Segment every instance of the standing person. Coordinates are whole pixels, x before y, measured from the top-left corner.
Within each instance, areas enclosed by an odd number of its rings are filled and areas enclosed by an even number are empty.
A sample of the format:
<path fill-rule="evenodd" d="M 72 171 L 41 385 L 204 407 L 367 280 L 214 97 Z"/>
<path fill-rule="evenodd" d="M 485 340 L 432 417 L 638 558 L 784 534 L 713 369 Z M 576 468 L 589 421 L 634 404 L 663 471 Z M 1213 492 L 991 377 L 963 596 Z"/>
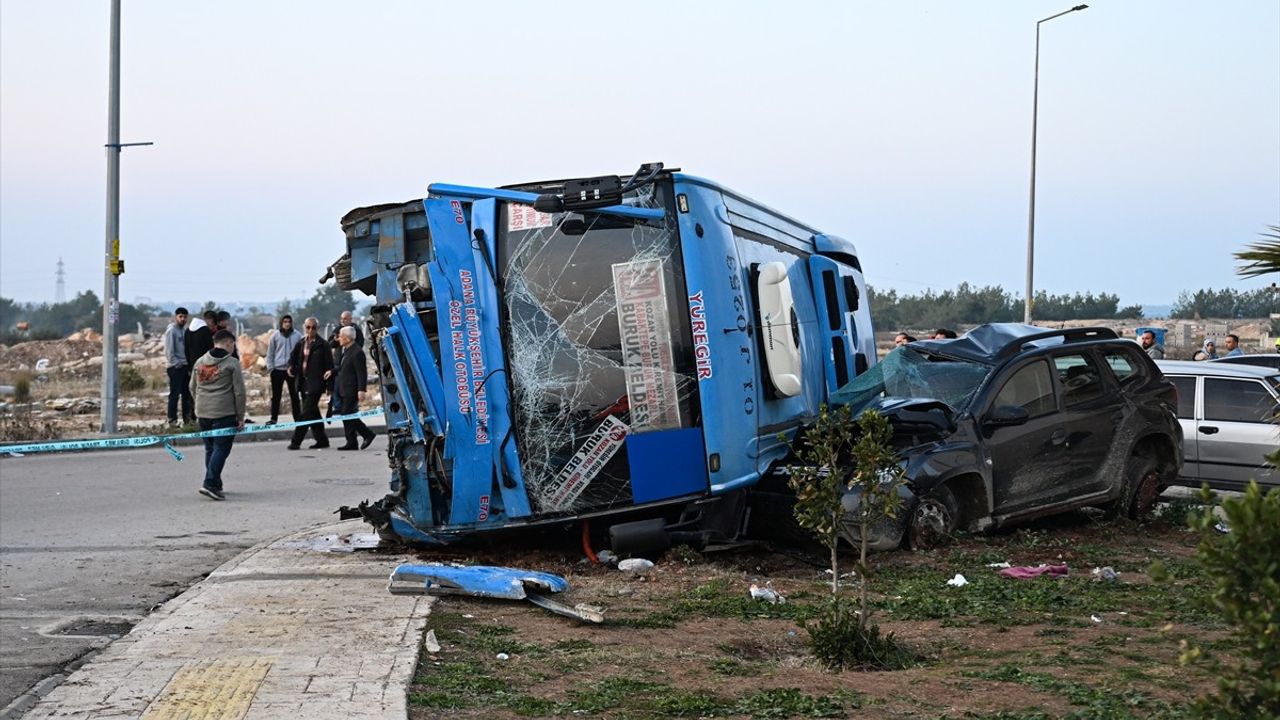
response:
<path fill-rule="evenodd" d="M 272 335 L 269 341 L 266 359 L 271 383 L 270 419 L 267 424 L 275 424 L 278 420 L 281 402 L 282 386 L 288 385 L 291 413 L 296 420 L 300 409 L 300 402 L 294 377 L 288 373 L 293 351 L 301 340 L 301 334 L 294 331 L 291 314 L 281 315 L 278 331 Z"/>
<path fill-rule="evenodd" d="M 1216 345 L 1214 341 L 1210 339 L 1205 341 L 1203 347 L 1203 351 L 1206 360 L 1214 360 L 1218 358 L 1218 355 L 1216 351 Z"/>
<path fill-rule="evenodd" d="M 338 332 L 338 338 L 342 351 L 342 360 L 337 371 L 336 384 L 340 391 L 342 400 L 338 408 L 340 414 L 358 413 L 360 401 L 364 400 L 367 383 L 367 371 L 365 355 L 362 348 L 356 344 L 356 327 L 344 326 Z M 341 450 L 365 449 L 375 440 L 376 434 L 359 418 L 343 420 L 346 443 L 336 449 Z M 364 441 L 357 447 L 356 439 L 358 433 Z"/>
<path fill-rule="evenodd" d="M 191 368 L 186 349 L 186 327 L 189 314 L 185 307 L 179 307 L 175 310 L 173 322 L 169 324 L 164 334 L 163 339 L 169 387 L 167 418 L 170 426 L 176 426 L 178 422 L 178 407 L 181 400 L 182 420 L 184 425 L 190 423 L 194 417 L 193 400 L 189 387 Z"/>
<path fill-rule="evenodd" d="M 213 348 L 212 334 L 217 331 L 216 322 L 216 312 L 207 309 L 203 314 L 203 321 L 199 317 L 191 322 L 185 336 L 185 351 L 189 368 L 194 368 L 196 362 Z"/>
<path fill-rule="evenodd" d="M 314 316 L 304 319 L 304 335 L 292 352 L 289 372 L 297 381 L 302 401 L 298 421 L 321 420 L 321 413 L 319 407 L 321 396 L 327 390 L 330 379 L 333 375 L 333 358 L 327 343 L 319 336 L 318 321 Z M 296 427 L 288 450 L 298 450 L 310 426 L 315 441 L 308 449 L 324 449 L 330 444 L 321 421 L 307 426 Z"/>
<path fill-rule="evenodd" d="M 230 333 L 234 339 L 235 337 L 234 331 L 231 330 L 231 316 L 228 311 L 222 310 L 217 312 L 216 317 L 216 323 L 217 331 L 224 331 Z M 232 353 L 233 357 L 239 358 L 238 349 L 233 342 Z"/>
<path fill-rule="evenodd" d="M 1227 351 L 1222 357 L 1227 357 L 1243 355 L 1244 351 L 1239 346 L 1239 339 L 1237 335 L 1233 334 L 1227 334 L 1224 339 L 1224 347 Z"/>
<path fill-rule="evenodd" d="M 1155 333 L 1151 330 L 1145 330 L 1140 337 L 1140 344 L 1143 350 L 1154 360 L 1163 360 L 1165 355 L 1163 347 L 1156 344 Z"/>
<path fill-rule="evenodd" d="M 244 429 L 246 396 L 243 374 L 239 362 L 230 354 L 235 344 L 235 335 L 225 331 L 219 331 L 213 335 L 214 348 L 197 361 L 190 382 L 190 389 L 195 398 L 195 410 L 201 432 L 228 428 Z M 234 433 L 215 437 L 204 437 L 205 455 L 205 477 L 199 493 L 214 500 L 225 500 L 221 475 L 235 439 Z"/>
<path fill-rule="evenodd" d="M 339 334 L 343 327 L 354 327 L 356 335 L 355 344 L 362 349 L 364 341 L 363 334 L 358 325 L 354 324 L 352 311 L 343 311 L 340 315 L 340 321 L 338 326 L 328 338 L 329 345 L 333 352 L 335 369 L 340 366 L 343 354 L 343 348 L 339 341 Z M 333 417 L 335 409 L 343 405 L 341 392 L 335 381 L 330 388 L 331 395 L 326 417 Z"/>

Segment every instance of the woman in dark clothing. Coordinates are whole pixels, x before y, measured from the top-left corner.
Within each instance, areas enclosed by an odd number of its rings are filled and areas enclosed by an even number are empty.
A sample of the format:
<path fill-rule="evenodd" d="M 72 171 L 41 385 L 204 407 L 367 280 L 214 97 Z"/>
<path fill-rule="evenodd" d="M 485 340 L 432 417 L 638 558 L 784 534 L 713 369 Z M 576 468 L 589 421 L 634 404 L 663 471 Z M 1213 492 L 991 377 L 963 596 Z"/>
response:
<path fill-rule="evenodd" d="M 297 381 L 302 400 L 299 421 L 322 419 L 319 407 L 321 396 L 327 391 L 329 379 L 333 376 L 333 359 L 328 345 L 318 334 L 318 321 L 313 317 L 308 317 L 304 322 L 304 335 L 291 354 L 289 372 Z M 308 449 L 322 449 L 330 445 L 321 421 L 307 426 L 298 426 L 287 449 L 298 451 L 309 427 L 316 441 Z"/>
<path fill-rule="evenodd" d="M 340 402 L 339 413 L 344 415 L 358 412 L 360 401 L 364 398 L 367 381 L 367 372 L 365 355 L 360 346 L 356 344 L 356 329 L 351 326 L 344 326 L 339 330 L 338 340 L 342 348 L 341 361 L 338 368 L 336 381 Z M 343 420 L 346 443 L 338 450 L 353 450 L 367 448 L 377 436 L 358 418 Z M 364 441 L 357 446 L 356 437 L 358 433 Z"/>

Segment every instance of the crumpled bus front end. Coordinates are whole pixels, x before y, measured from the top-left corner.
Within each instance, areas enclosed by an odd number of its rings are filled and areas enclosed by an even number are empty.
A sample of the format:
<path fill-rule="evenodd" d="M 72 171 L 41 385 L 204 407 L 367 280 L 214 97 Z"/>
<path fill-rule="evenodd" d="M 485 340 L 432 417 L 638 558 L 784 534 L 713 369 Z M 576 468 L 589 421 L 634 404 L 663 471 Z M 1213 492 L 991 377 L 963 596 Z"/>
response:
<path fill-rule="evenodd" d="M 437 545 L 476 532 L 686 504 L 709 495 L 706 450 L 698 418 L 698 369 L 669 183 L 651 183 L 623 193 L 613 208 L 535 210 L 536 192 L 435 185 L 426 200 L 354 210 L 342 220 L 349 251 L 332 268 L 341 286 L 376 297 L 369 324 L 372 352 L 378 367 L 389 438 L 390 494 L 378 501 L 344 509 L 346 516 L 363 516 L 385 537 Z M 563 191 L 563 185 L 547 185 L 536 191 Z"/>

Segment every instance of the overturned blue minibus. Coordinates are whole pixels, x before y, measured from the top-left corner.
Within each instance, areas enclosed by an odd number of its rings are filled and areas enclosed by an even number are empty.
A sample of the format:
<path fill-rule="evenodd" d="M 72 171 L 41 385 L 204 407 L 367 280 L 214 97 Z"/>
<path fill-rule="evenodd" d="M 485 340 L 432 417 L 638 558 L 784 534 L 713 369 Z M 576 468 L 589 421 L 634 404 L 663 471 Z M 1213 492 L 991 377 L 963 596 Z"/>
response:
<path fill-rule="evenodd" d="M 480 533 L 583 521 L 621 553 L 657 550 L 674 540 L 696 544 L 735 541 L 751 528 L 754 489 L 788 453 L 787 438 L 811 421 L 830 394 L 877 361 L 863 272 L 853 243 L 810 227 L 716 183 L 650 163 L 628 176 L 602 176 L 488 188 L 434 183 L 423 200 L 355 209 L 341 219 L 348 250 L 330 269 L 341 286 L 376 298 L 368 323 L 388 428 L 390 494 L 341 512 L 365 518 L 386 538 L 435 546 Z"/>

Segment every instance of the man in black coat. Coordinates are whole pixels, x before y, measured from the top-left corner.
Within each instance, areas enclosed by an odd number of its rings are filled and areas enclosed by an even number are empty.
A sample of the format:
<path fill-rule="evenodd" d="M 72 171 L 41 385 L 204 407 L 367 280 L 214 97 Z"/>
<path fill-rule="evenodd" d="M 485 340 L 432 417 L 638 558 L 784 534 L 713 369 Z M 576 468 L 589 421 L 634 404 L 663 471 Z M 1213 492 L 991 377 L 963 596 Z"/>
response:
<path fill-rule="evenodd" d="M 291 355 L 288 373 L 296 379 L 302 400 L 298 421 L 321 420 L 321 413 L 319 407 L 321 397 L 327 389 L 334 370 L 332 354 L 327 344 L 319 335 L 317 318 L 307 317 L 303 324 L 304 336 L 294 349 Z M 327 448 L 330 444 L 321 421 L 307 426 L 298 426 L 287 449 L 298 450 L 309 428 L 313 434 L 315 441 L 308 449 Z"/>
<path fill-rule="evenodd" d="M 206 310 L 203 314 L 203 322 L 198 325 L 196 320 L 188 325 L 184 339 L 184 348 L 187 359 L 188 368 L 194 368 L 198 360 L 213 349 L 212 334 L 217 331 L 216 312 L 211 310 Z"/>
<path fill-rule="evenodd" d="M 359 402 L 364 399 L 367 382 L 367 369 L 364 351 L 356 342 L 356 327 L 344 326 L 338 331 L 338 338 L 342 351 L 336 382 L 340 399 L 339 413 L 344 415 L 359 412 Z M 346 443 L 337 450 L 348 450 L 365 449 L 372 443 L 377 435 L 358 418 L 343 420 Z M 356 439 L 358 433 L 364 441 L 357 446 Z"/>

